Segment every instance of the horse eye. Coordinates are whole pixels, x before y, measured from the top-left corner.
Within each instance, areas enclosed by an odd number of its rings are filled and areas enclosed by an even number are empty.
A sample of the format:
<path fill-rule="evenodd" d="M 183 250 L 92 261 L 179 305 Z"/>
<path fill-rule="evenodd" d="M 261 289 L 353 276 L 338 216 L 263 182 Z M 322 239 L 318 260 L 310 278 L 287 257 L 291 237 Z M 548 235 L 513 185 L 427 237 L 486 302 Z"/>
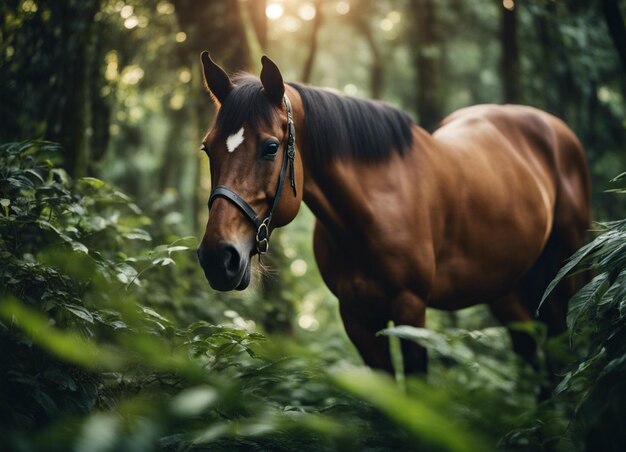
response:
<path fill-rule="evenodd" d="M 270 159 L 274 159 L 275 158 L 278 151 L 279 145 L 277 142 L 273 141 L 269 141 L 264 144 L 262 150 L 262 157 Z"/>

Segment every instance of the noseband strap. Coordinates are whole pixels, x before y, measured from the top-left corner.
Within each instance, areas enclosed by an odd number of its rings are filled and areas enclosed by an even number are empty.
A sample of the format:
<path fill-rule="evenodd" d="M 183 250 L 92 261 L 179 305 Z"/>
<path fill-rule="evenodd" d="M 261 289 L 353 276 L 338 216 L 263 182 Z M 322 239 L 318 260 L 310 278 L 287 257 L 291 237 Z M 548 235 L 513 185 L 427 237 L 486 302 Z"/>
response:
<path fill-rule="evenodd" d="M 295 197 L 297 197 L 297 190 L 295 180 L 294 159 L 295 161 L 295 129 L 290 101 L 285 94 L 284 99 L 288 121 L 288 130 L 286 142 L 284 146 L 284 154 L 277 186 L 276 192 L 273 198 L 270 202 L 270 206 L 268 212 L 263 219 L 262 219 L 244 198 L 228 187 L 221 185 L 215 187 L 210 196 L 208 203 L 209 211 L 216 198 L 221 197 L 228 200 L 239 208 L 248 218 L 252 223 L 257 231 L 255 236 L 257 252 L 261 255 L 266 253 L 269 248 L 269 226 L 274 212 L 279 202 L 282 192 L 287 169 L 289 166 L 290 176 L 290 181 Z"/>

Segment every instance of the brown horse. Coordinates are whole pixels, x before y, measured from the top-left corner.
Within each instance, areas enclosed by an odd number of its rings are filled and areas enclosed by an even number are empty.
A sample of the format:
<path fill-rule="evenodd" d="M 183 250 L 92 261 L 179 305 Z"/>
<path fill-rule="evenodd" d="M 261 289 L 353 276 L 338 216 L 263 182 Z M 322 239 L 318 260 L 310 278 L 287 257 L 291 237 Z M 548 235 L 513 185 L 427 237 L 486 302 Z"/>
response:
<path fill-rule="evenodd" d="M 251 256 L 266 252 L 271 231 L 292 221 L 303 199 L 315 215 L 314 252 L 322 277 L 338 300 L 346 331 L 368 366 L 392 371 L 387 340 L 375 334 L 393 320 L 396 325 L 424 326 L 427 306 L 450 311 L 485 302 L 502 323 L 531 320 L 541 294 L 565 258 L 582 245 L 589 222 L 589 176 L 582 147 L 572 131 L 558 118 L 531 107 L 486 105 L 465 108 L 450 115 L 433 134 L 427 133 L 402 112 L 382 103 L 342 96 L 333 92 L 297 84 L 284 84 L 280 70 L 265 56 L 260 80 L 246 74 L 232 79 L 203 52 L 202 59 L 206 84 L 219 109 L 215 123 L 202 143 L 209 157 L 213 190 L 209 203 L 210 217 L 197 254 L 208 281 L 217 290 L 245 289 L 249 285 Z M 563 283 L 541 313 L 551 335 L 564 331 L 566 307 L 575 287 Z M 426 370 L 425 350 L 408 343 L 402 345 L 407 372 Z M 514 349 L 531 361 L 535 348 L 524 335 L 512 332 Z"/>

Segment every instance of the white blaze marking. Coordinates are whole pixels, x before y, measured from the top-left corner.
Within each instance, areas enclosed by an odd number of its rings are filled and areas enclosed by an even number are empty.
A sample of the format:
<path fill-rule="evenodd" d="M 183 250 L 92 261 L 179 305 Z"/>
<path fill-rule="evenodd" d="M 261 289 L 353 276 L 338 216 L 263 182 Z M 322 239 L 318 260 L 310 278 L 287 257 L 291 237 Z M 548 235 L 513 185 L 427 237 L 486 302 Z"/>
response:
<path fill-rule="evenodd" d="M 231 153 L 244 141 L 244 129 L 242 126 L 241 129 L 236 133 L 229 136 L 226 140 L 226 144 L 228 152 Z"/>

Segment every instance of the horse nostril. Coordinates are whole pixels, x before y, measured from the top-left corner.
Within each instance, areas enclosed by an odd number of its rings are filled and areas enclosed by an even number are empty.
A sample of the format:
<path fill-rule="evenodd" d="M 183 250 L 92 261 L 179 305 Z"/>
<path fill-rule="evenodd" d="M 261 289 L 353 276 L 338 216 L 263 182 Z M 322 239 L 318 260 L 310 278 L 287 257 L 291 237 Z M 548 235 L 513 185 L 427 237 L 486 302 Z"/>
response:
<path fill-rule="evenodd" d="M 234 276 L 238 274 L 240 269 L 241 259 L 240 255 L 236 247 L 230 244 L 222 244 L 220 247 L 219 257 L 225 271 L 228 276 Z"/>

